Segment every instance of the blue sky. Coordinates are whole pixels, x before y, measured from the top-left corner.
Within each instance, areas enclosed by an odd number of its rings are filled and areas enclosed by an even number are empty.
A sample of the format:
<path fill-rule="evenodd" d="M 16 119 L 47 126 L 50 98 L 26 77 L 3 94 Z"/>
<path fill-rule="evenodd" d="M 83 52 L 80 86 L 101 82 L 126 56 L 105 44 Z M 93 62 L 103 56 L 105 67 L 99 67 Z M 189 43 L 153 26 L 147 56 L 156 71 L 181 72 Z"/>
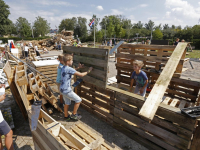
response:
<path fill-rule="evenodd" d="M 4 0 L 6 4 L 10 5 L 10 14 L 9 18 L 15 23 L 17 18 L 22 17 L 26 18 L 29 22 L 33 22 L 38 15 L 44 18 L 49 22 L 52 29 L 57 28 L 54 26 L 59 26 L 62 19 L 77 17 L 81 16 L 86 18 L 89 24 L 89 19 L 91 19 L 93 14 L 97 15 L 97 17 L 101 19 L 107 15 L 122 15 L 126 18 L 131 19 L 132 23 L 137 23 L 139 20 L 143 23 L 147 23 L 151 19 L 157 25 L 161 23 L 162 25 L 167 24 L 171 25 L 173 24 L 177 26 L 180 25 L 184 28 L 186 25 L 191 26 L 198 24 L 200 16 L 200 1 L 196 0 L 121 0 L 95 0 L 34 0 L 30 1 L 26 0 Z"/>

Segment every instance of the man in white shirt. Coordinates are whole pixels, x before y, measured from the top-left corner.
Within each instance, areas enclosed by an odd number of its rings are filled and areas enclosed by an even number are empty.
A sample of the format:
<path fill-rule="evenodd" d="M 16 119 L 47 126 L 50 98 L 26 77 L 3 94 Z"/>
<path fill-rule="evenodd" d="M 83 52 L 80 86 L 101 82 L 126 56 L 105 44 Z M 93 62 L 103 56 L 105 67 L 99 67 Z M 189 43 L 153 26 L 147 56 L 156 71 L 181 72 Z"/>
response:
<path fill-rule="evenodd" d="M 26 46 L 24 48 L 25 53 L 25 57 L 28 57 L 28 52 L 29 48 L 27 43 Z"/>
<path fill-rule="evenodd" d="M 1 136 L 4 135 L 5 137 L 5 145 L 7 149 L 8 150 L 14 150 L 13 143 L 13 138 L 12 140 L 13 132 L 10 127 L 4 119 L 2 114 L 0 109 L 0 149 L 2 150 L 3 148 L 2 139 L 1 141 Z M 6 95 L 4 94 L 5 95 L 1 95 L 0 98 L 0 102 L 2 102 L 5 98 Z M 0 84 L 0 88 L 1 88 L 6 86 L 4 84 Z"/>

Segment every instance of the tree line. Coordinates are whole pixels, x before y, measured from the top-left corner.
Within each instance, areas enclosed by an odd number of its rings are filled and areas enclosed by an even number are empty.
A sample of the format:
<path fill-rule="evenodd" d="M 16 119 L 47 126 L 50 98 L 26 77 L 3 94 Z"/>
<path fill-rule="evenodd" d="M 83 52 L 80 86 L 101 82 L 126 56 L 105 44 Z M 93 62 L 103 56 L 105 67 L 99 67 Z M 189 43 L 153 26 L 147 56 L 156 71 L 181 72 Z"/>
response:
<path fill-rule="evenodd" d="M 200 39 L 200 25 L 188 26 L 184 27 L 172 25 L 170 26 L 167 24 L 161 25 L 163 24 L 156 25 L 151 19 L 146 23 L 139 21 L 136 23 L 131 23 L 131 20 L 121 15 L 115 15 L 105 16 L 101 20 L 94 14 L 89 21 L 92 21 L 93 17 L 95 20 L 95 27 L 96 41 L 99 42 L 106 38 L 114 38 L 129 39 L 133 39 L 137 37 L 136 34 L 137 32 L 139 37 L 146 37 L 150 38 L 152 34 L 152 39 L 159 39 L 170 40 L 174 41 L 177 37 L 181 39 L 192 42 L 196 39 Z M 32 25 L 26 18 L 20 17 L 17 19 L 15 23 L 8 19 L 9 13 L 10 15 L 9 6 L 2 0 L 0 0 L 0 34 L 3 35 L 12 34 L 16 34 L 22 37 L 28 37 L 32 36 L 32 28 L 33 30 L 34 37 L 43 36 L 50 31 L 50 24 L 43 18 L 39 16 L 35 20 Z M 59 25 L 59 31 L 60 33 L 63 29 L 68 30 L 73 30 L 75 36 L 77 35 L 83 41 L 93 41 L 93 37 L 94 27 L 88 31 L 87 19 L 82 17 L 74 17 L 68 18 L 62 20 Z M 100 29 L 96 28 L 100 26 Z"/>

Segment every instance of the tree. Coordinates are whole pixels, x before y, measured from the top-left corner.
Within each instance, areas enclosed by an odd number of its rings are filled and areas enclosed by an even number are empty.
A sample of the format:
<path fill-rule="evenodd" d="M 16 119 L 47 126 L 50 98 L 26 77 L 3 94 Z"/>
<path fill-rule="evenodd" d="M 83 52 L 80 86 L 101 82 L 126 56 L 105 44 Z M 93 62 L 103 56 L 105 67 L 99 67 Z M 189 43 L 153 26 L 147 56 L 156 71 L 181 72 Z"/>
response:
<path fill-rule="evenodd" d="M 159 28 L 158 28 L 154 31 L 153 32 L 153 39 L 162 39 L 163 38 L 163 34 Z"/>
<path fill-rule="evenodd" d="M 168 24 L 164 24 L 163 27 L 163 29 L 169 29 L 169 25 Z"/>
<path fill-rule="evenodd" d="M 43 18 L 39 16 L 38 16 L 34 22 L 33 28 L 34 32 L 34 34 L 37 38 L 39 35 L 44 36 L 45 36 L 45 34 L 49 33 L 50 28 L 50 24 Z"/>
<path fill-rule="evenodd" d="M 68 30 L 73 30 L 73 32 L 75 28 L 77 23 L 77 18 L 75 17 L 71 18 L 70 20 L 70 18 L 64 19 L 62 20 L 59 26 L 59 31 L 60 33 L 63 29 Z"/>
<path fill-rule="evenodd" d="M 143 27 L 143 22 L 142 24 L 140 20 L 139 22 L 133 25 L 133 29 L 134 28 L 142 29 Z"/>
<path fill-rule="evenodd" d="M 131 20 L 129 19 L 124 19 L 122 23 L 123 23 L 123 26 L 122 26 L 125 30 L 126 34 L 126 38 L 128 38 L 128 40 L 131 34 L 131 29 L 133 25 L 131 24 Z"/>
<path fill-rule="evenodd" d="M 27 21 L 26 18 L 19 17 L 16 22 L 15 26 L 16 26 L 17 31 L 21 37 L 26 37 L 31 36 L 31 26 L 29 22 L 28 23 L 28 19 Z"/>
<path fill-rule="evenodd" d="M 103 31 L 101 30 L 99 31 L 97 31 L 96 34 L 96 40 L 97 42 L 101 42 L 103 39 Z"/>
<path fill-rule="evenodd" d="M 78 17 L 77 18 L 77 22 L 76 26 L 74 30 L 74 35 L 79 35 L 77 36 L 82 38 L 81 39 L 88 37 L 87 36 L 87 25 L 86 27 L 87 19 L 86 18 Z"/>
<path fill-rule="evenodd" d="M 0 0 L 0 34 L 3 35 L 7 34 L 8 28 L 9 30 L 9 24 L 10 26 L 11 22 L 8 18 L 9 14 L 10 14 L 9 7 L 3 0 Z"/>
<path fill-rule="evenodd" d="M 149 20 L 148 23 L 145 24 L 145 28 L 149 30 L 152 30 L 153 29 L 155 24 L 154 23 L 153 21 Z"/>

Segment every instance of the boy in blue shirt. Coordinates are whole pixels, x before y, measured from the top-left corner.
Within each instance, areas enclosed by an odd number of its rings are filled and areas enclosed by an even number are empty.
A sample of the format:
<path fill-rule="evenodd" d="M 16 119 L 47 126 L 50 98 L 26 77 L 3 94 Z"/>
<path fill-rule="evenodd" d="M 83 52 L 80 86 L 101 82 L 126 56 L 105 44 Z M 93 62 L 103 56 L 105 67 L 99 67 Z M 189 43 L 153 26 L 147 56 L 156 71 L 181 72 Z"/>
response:
<path fill-rule="evenodd" d="M 63 107 L 63 97 L 61 93 L 60 92 L 61 76 L 61 70 L 63 66 L 63 55 L 62 54 L 58 56 L 58 61 L 61 63 L 58 65 L 57 74 L 56 82 L 57 84 L 59 93 L 60 93 L 60 107 Z"/>
<path fill-rule="evenodd" d="M 133 62 L 133 67 L 134 71 L 131 76 L 130 90 L 129 90 L 131 93 L 133 85 L 135 79 L 136 85 L 134 92 L 134 93 L 142 96 L 145 97 L 147 85 L 148 83 L 148 78 L 145 72 L 140 69 L 144 66 L 142 65 L 144 65 L 142 61 L 137 61 L 137 60 Z"/>
<path fill-rule="evenodd" d="M 63 95 L 63 98 L 65 102 L 64 109 L 64 115 L 67 120 L 70 120 L 70 118 L 77 120 L 78 120 L 82 117 L 76 113 L 79 107 L 82 100 L 77 94 L 72 91 L 71 86 L 71 77 L 72 75 L 76 75 L 82 77 L 88 74 L 92 69 L 92 67 L 91 66 L 87 72 L 79 72 L 69 66 L 72 66 L 73 60 L 73 56 L 68 54 L 66 54 L 63 58 L 64 65 L 61 70 L 61 80 L 60 91 Z M 75 101 L 75 103 L 72 115 L 70 116 L 68 113 L 68 109 L 70 104 L 71 104 L 71 100 Z M 83 67 L 83 65 L 79 64 L 79 67 L 75 69 L 78 69 Z"/>

